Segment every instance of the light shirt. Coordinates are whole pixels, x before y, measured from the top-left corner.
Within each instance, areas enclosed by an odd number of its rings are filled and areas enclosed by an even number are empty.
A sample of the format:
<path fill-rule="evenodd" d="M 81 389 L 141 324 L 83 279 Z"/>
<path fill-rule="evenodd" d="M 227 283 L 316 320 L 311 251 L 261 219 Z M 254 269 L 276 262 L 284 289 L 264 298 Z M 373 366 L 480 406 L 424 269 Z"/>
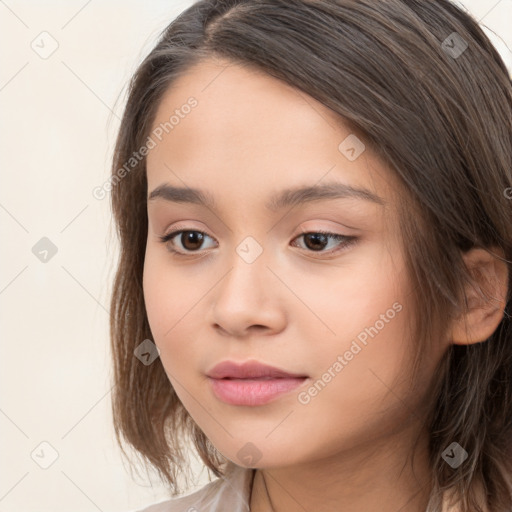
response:
<path fill-rule="evenodd" d="M 174 498 L 154 505 L 137 512 L 246 512 L 250 512 L 250 497 L 253 479 L 256 470 L 245 468 L 232 464 L 226 470 L 226 474 L 223 478 L 219 478 L 207 484 L 197 491 L 185 496 Z"/>
<path fill-rule="evenodd" d="M 217 479 L 207 484 L 200 489 L 186 496 L 179 497 L 158 503 L 137 512 L 250 512 L 250 500 L 253 481 L 256 470 L 245 468 L 233 464 L 227 467 L 225 477 Z M 458 512 L 458 507 L 449 507 L 446 495 L 441 512 Z M 264 505 L 268 506 L 268 499 Z"/>

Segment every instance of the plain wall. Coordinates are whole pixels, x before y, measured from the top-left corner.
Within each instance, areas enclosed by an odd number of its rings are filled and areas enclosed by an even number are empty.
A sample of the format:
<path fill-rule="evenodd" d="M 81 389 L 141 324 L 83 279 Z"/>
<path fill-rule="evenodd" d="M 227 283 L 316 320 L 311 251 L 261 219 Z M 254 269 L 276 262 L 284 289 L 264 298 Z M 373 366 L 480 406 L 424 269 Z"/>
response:
<path fill-rule="evenodd" d="M 0 454 L 0 512 L 69 512 L 129 512 L 168 498 L 165 488 L 143 474 L 132 481 L 115 444 L 110 413 L 110 353 L 108 343 L 109 297 L 117 246 L 111 242 L 111 222 L 108 199 L 94 199 L 92 190 L 107 181 L 114 139 L 122 111 L 125 85 L 139 62 L 153 46 L 162 28 L 193 2 L 174 0 L 130 0 L 37 2 L 7 0 L 0 3 L 1 68 L 0 73 L 0 145 L 2 184 L 0 191 L 2 262 L 0 269 L 0 313 L 2 341 L 0 348 Z M 503 38 L 489 34 L 512 71 L 512 0 L 469 0 L 464 3 L 476 18 Z M 198 463 L 196 488 L 208 481 Z M 58 44 L 55 53 L 47 54 Z"/>

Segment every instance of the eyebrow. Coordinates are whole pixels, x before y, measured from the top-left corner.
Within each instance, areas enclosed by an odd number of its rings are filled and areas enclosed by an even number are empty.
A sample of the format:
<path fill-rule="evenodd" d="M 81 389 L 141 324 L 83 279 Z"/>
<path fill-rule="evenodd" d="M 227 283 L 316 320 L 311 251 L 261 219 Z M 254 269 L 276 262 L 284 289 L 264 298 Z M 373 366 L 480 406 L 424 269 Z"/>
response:
<path fill-rule="evenodd" d="M 271 211 L 277 211 L 284 208 L 310 202 L 323 200 L 353 198 L 369 201 L 383 206 L 386 202 L 380 197 L 365 188 L 352 186 L 338 182 L 330 182 L 319 185 L 301 186 L 282 190 L 271 196 L 264 206 Z M 212 209 L 216 209 L 216 203 L 214 197 L 206 191 L 187 187 L 177 187 L 166 184 L 162 184 L 154 189 L 149 195 L 148 200 L 150 201 L 159 198 L 172 202 L 197 204 L 205 206 Z"/>

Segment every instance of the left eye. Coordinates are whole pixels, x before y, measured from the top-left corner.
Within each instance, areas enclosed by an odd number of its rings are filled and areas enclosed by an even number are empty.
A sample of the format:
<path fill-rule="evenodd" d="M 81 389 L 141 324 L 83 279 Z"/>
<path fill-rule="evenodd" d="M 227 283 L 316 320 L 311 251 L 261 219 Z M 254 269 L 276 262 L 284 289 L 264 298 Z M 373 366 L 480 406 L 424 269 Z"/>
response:
<path fill-rule="evenodd" d="M 317 232 L 310 232 L 304 233 L 295 239 L 296 240 L 303 238 L 305 242 L 306 248 L 314 252 L 322 252 L 327 253 L 336 252 L 345 248 L 352 244 L 356 241 L 356 237 L 321 231 Z M 336 242 L 332 245 L 338 246 L 338 249 L 325 251 L 324 250 L 329 244 L 329 240 Z"/>

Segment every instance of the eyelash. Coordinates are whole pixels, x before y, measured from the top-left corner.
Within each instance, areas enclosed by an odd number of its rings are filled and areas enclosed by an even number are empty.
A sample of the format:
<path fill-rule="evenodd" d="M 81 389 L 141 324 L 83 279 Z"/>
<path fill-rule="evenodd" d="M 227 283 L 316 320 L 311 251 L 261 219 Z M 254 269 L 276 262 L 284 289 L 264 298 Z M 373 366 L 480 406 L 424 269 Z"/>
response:
<path fill-rule="evenodd" d="M 338 249 L 327 251 L 315 251 L 308 249 L 301 249 L 308 252 L 332 255 L 341 251 L 351 246 L 357 241 L 357 237 L 353 236 L 348 236 L 321 230 L 311 231 L 305 232 L 295 238 L 295 240 L 306 235 L 315 234 L 321 234 L 337 241 L 342 242 Z M 180 229 L 158 237 L 162 243 L 167 245 L 167 248 L 170 252 L 179 257 L 188 257 L 199 253 L 199 251 L 193 251 L 185 254 L 174 249 L 169 243 L 176 236 L 185 232 L 192 233 L 199 233 L 213 239 L 205 232 L 198 230 L 192 230 Z"/>

